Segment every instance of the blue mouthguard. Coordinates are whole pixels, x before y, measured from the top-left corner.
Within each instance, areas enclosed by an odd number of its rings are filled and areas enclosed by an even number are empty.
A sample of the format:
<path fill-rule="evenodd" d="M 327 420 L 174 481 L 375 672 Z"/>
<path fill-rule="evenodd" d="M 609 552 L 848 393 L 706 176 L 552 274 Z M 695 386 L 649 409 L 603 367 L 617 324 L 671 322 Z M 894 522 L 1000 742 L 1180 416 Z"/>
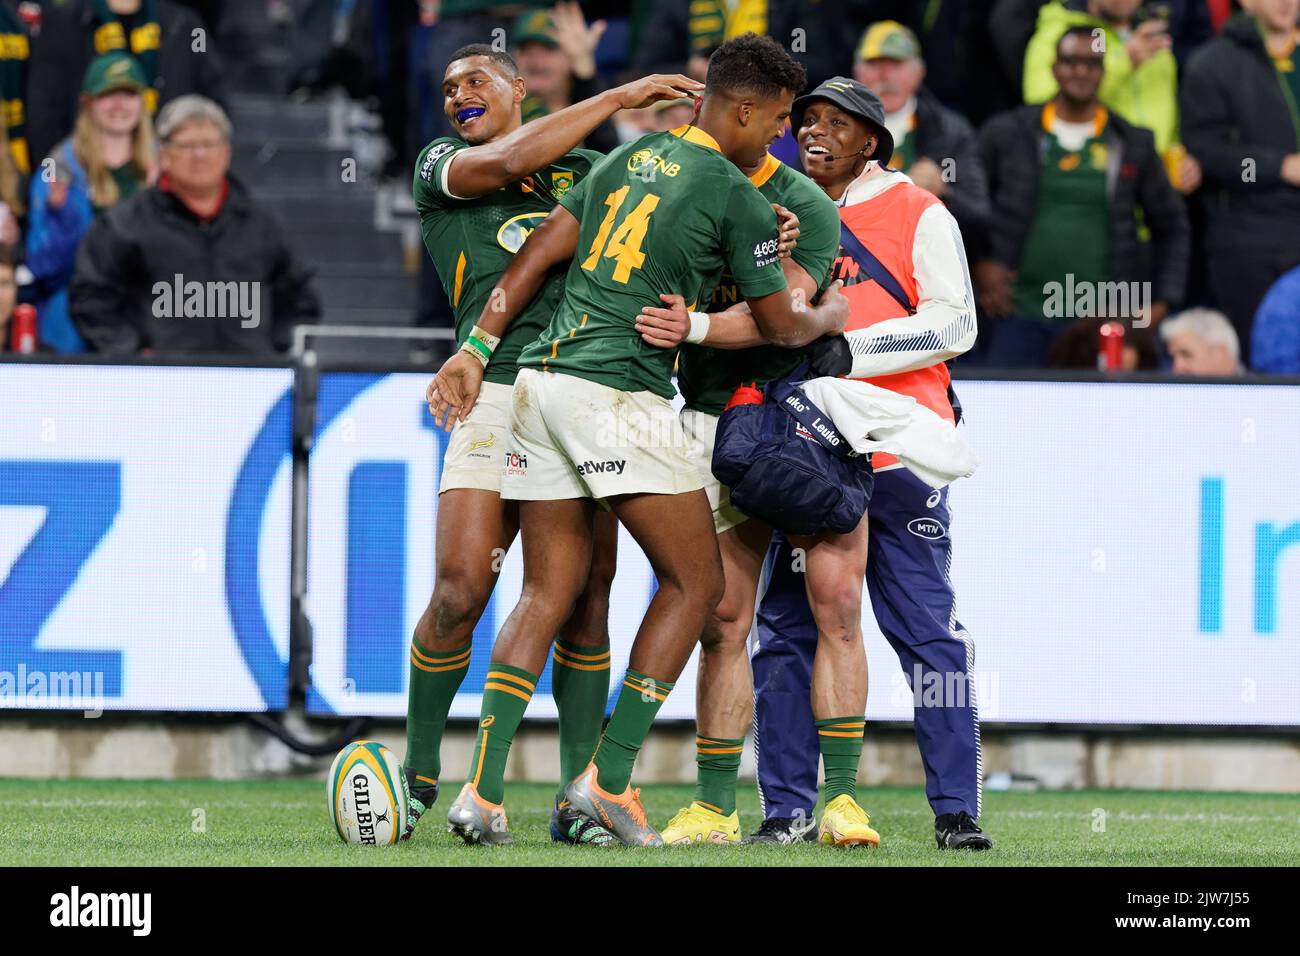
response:
<path fill-rule="evenodd" d="M 463 123 L 470 119 L 483 115 L 485 113 L 485 109 L 481 107 L 472 107 L 459 110 L 456 115 L 457 121 Z"/>

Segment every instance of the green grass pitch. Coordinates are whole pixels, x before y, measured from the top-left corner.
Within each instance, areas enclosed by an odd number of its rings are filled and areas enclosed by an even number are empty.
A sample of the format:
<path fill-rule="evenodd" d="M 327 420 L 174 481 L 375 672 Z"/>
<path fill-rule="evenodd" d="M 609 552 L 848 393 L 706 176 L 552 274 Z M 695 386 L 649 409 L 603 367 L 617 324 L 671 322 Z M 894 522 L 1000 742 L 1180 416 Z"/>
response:
<path fill-rule="evenodd" d="M 323 783 L 316 780 L 249 781 L 36 781 L 0 779 L 0 865 L 312 865 L 748 865 L 939 865 L 962 866 L 1101 865 L 1294 865 L 1300 830 L 1300 796 L 1117 791 L 986 793 L 982 823 L 997 845 L 985 854 L 940 853 L 934 846 L 931 815 L 919 788 L 863 788 L 858 795 L 882 835 L 881 848 L 845 851 L 821 846 L 668 848 L 663 851 L 559 847 L 549 842 L 547 823 L 553 787 L 511 784 L 505 799 L 517 845 L 506 848 L 467 847 L 445 832 L 443 813 L 459 786 L 450 783 L 409 844 L 378 848 L 343 846 L 329 825 Z M 690 786 L 645 786 L 642 795 L 652 820 L 660 825 L 692 795 Z M 742 783 L 740 809 L 746 833 L 760 821 L 754 787 Z"/>

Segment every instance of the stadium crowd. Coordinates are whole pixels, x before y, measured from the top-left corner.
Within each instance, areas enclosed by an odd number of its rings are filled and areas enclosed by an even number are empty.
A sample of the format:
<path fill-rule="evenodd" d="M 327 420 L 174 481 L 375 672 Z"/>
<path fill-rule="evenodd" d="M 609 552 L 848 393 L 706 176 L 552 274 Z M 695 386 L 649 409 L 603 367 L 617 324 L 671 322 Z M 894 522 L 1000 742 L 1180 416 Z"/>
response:
<path fill-rule="evenodd" d="M 960 225 L 981 312 L 979 345 L 958 364 L 1008 368 L 1096 368 L 1099 328 L 1118 319 L 1125 332 L 1119 367 L 1189 374 L 1300 373 L 1300 0 L 928 0 L 664 0 L 537 7 L 497 0 L 274 0 L 305 24 L 324 18 L 336 26 L 325 46 L 306 53 L 294 82 L 318 89 L 340 80 L 354 96 L 376 96 L 390 150 L 388 171 L 407 183 L 419 146 L 446 131 L 439 90 L 449 52 L 470 42 L 508 43 L 529 90 L 524 119 L 545 115 L 633 75 L 678 71 L 702 79 L 710 52 L 729 37 L 751 30 L 778 38 L 807 70 L 810 86 L 834 75 L 853 76 L 880 95 L 897 148 L 892 164 L 946 203 Z M 212 27 L 221 5 L 150 0 L 0 0 L 0 89 L 6 116 L 0 153 L 0 280 L 16 267 L 17 301 L 36 305 L 41 348 L 59 352 L 265 352 L 287 348 L 289 325 L 318 318 L 321 308 L 307 267 L 230 167 L 230 133 L 218 51 L 194 40 Z M 172 322 L 155 314 L 152 284 L 179 274 L 201 282 L 258 281 L 269 289 L 257 331 Z M 592 133 L 585 145 L 600 150 L 688 121 L 694 107 L 686 101 L 618 113 Z M 416 321 L 450 326 L 450 309 L 426 260 Z M 2 347 L 11 348 L 9 295 L 0 293 Z M 780 160 L 799 165 L 792 135 L 772 148 Z"/>

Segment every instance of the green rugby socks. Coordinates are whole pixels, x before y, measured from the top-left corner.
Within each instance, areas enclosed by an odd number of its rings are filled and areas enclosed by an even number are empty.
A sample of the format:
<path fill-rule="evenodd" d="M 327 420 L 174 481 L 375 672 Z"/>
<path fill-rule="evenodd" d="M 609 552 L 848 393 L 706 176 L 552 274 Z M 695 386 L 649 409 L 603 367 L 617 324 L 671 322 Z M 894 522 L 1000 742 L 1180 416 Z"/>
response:
<path fill-rule="evenodd" d="M 724 816 L 728 816 L 735 811 L 737 780 L 743 749 L 743 739 L 714 738 L 697 735 L 697 783 L 694 798 L 695 802 Z"/>
<path fill-rule="evenodd" d="M 596 781 L 600 788 L 613 795 L 620 795 L 628 788 L 635 759 L 661 706 L 674 686 L 672 682 L 660 681 L 629 669 L 626 673 L 617 703 L 594 756 L 596 768 Z"/>
<path fill-rule="evenodd" d="M 820 719 L 816 721 L 824 774 L 824 799 L 827 804 L 837 796 L 846 794 L 852 799 L 856 799 L 856 779 L 862 751 L 865 725 L 865 716 Z"/>
<path fill-rule="evenodd" d="M 521 668 L 495 662 L 490 664 L 484 688 L 479 729 L 475 742 L 472 769 L 472 783 L 482 799 L 493 804 L 501 804 L 504 796 L 504 778 L 506 762 L 515 733 L 536 687 L 538 677 Z"/>
<path fill-rule="evenodd" d="M 582 773 L 597 749 L 603 724 L 609 685 L 610 649 L 608 642 L 598 646 L 574 646 L 557 639 L 553 649 L 552 687 L 559 718 L 561 772 L 558 799 L 562 800 L 568 783 Z"/>
<path fill-rule="evenodd" d="M 422 650 L 416 641 L 412 641 L 410 654 L 407 725 L 407 743 L 404 767 L 415 775 L 415 782 L 422 786 L 436 786 L 440 772 L 440 746 L 450 707 L 468 671 L 472 645 L 468 643 L 445 653 L 431 654 Z"/>

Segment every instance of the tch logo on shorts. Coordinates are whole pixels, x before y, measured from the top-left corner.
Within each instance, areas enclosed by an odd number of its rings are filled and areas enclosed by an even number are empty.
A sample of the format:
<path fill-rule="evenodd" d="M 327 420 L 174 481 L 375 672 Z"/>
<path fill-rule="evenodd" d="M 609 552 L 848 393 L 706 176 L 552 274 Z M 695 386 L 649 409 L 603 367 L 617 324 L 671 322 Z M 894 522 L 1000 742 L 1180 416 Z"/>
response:
<path fill-rule="evenodd" d="M 577 466 L 578 475 L 587 475 L 601 473 L 610 473 L 621 475 L 625 468 L 626 460 L 609 460 L 605 461 L 586 461 Z"/>
<path fill-rule="evenodd" d="M 527 460 L 526 456 L 514 451 L 507 451 L 504 455 L 504 466 L 505 474 L 512 475 L 525 475 L 527 471 Z"/>

